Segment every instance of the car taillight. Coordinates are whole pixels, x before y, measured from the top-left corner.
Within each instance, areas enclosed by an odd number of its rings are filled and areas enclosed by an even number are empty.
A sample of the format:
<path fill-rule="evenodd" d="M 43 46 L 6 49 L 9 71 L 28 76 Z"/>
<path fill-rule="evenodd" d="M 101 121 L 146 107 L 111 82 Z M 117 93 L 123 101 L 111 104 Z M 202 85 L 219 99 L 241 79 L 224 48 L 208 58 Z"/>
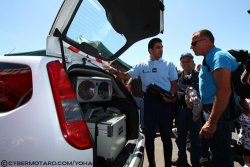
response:
<path fill-rule="evenodd" d="M 48 63 L 47 67 L 51 85 L 54 99 L 58 116 L 61 129 L 64 137 L 69 144 L 76 148 L 81 149 L 87 149 L 92 147 L 90 137 L 90 133 L 86 124 L 82 117 L 81 109 L 76 99 L 76 95 L 74 90 L 66 73 L 62 66 L 62 64 L 58 61 L 54 61 L 49 63 Z"/>

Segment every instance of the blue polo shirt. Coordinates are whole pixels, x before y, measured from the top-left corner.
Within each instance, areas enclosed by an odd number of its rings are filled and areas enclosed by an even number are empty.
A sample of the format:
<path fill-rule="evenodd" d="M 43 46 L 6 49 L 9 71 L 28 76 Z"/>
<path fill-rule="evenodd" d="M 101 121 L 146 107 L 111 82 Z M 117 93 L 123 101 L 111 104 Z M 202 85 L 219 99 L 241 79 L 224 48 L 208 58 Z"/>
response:
<path fill-rule="evenodd" d="M 164 89 L 168 91 L 170 91 L 171 87 L 171 85 L 170 81 L 173 81 L 178 79 L 177 71 L 175 66 L 172 62 L 166 61 L 165 61 L 161 58 L 158 60 L 153 61 L 151 60 L 147 60 L 136 65 L 131 69 L 128 72 L 129 76 L 133 78 L 140 76 L 141 78 L 142 84 L 142 88 L 143 92 L 146 92 L 147 86 L 152 83 L 156 84 Z"/>
<path fill-rule="evenodd" d="M 201 99 L 202 104 L 212 104 L 214 101 L 214 97 L 216 93 L 217 89 L 216 86 L 215 81 L 212 75 L 212 72 L 220 68 L 229 69 L 227 70 L 234 71 L 238 67 L 238 63 L 237 63 L 235 58 L 228 52 L 224 50 L 214 47 L 209 52 L 205 57 L 206 63 L 210 68 L 210 71 L 208 71 L 208 67 L 203 65 L 200 71 L 199 76 L 199 88 Z"/>

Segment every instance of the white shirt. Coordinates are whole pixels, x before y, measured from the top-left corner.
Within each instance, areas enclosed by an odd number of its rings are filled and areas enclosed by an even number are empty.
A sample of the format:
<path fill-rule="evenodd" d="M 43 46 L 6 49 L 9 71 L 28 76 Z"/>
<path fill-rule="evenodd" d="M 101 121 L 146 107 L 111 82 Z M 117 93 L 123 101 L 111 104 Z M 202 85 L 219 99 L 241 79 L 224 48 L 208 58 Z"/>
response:
<path fill-rule="evenodd" d="M 168 91 L 170 91 L 171 87 L 171 81 L 177 80 L 178 79 L 177 70 L 175 66 L 172 62 L 166 61 L 164 61 L 161 57 L 159 60 L 151 61 L 153 60 L 148 60 L 140 63 L 136 65 L 131 69 L 129 70 L 128 74 L 133 78 L 140 76 L 141 78 L 142 84 L 142 88 L 143 92 L 146 92 L 147 86 L 152 83 L 156 84 L 164 89 Z"/>

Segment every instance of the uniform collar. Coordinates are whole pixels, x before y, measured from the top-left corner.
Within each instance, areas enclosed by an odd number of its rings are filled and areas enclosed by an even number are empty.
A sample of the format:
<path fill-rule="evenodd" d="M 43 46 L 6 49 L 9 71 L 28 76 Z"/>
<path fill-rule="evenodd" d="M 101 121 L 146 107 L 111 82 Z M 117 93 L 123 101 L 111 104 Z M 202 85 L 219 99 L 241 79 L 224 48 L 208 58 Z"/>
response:
<path fill-rule="evenodd" d="M 162 57 L 157 60 L 154 60 L 154 61 L 150 59 L 149 58 L 149 62 L 159 62 L 163 61 Z"/>

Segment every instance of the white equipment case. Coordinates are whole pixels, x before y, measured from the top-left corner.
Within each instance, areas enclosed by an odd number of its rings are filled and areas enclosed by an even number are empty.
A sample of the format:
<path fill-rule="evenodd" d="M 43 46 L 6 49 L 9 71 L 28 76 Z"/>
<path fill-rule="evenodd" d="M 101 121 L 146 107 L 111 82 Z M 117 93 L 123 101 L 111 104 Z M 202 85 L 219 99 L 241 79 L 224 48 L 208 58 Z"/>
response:
<path fill-rule="evenodd" d="M 117 157 L 123 148 L 126 143 L 126 116 L 122 114 L 119 115 L 115 114 L 111 114 L 103 111 L 103 109 L 98 108 L 95 110 L 99 110 L 99 111 L 95 113 L 92 111 L 90 111 L 94 114 L 91 114 L 92 119 L 87 120 L 87 124 L 93 138 L 97 147 L 97 156 L 103 157 L 103 158 L 109 162 L 113 162 Z"/>

